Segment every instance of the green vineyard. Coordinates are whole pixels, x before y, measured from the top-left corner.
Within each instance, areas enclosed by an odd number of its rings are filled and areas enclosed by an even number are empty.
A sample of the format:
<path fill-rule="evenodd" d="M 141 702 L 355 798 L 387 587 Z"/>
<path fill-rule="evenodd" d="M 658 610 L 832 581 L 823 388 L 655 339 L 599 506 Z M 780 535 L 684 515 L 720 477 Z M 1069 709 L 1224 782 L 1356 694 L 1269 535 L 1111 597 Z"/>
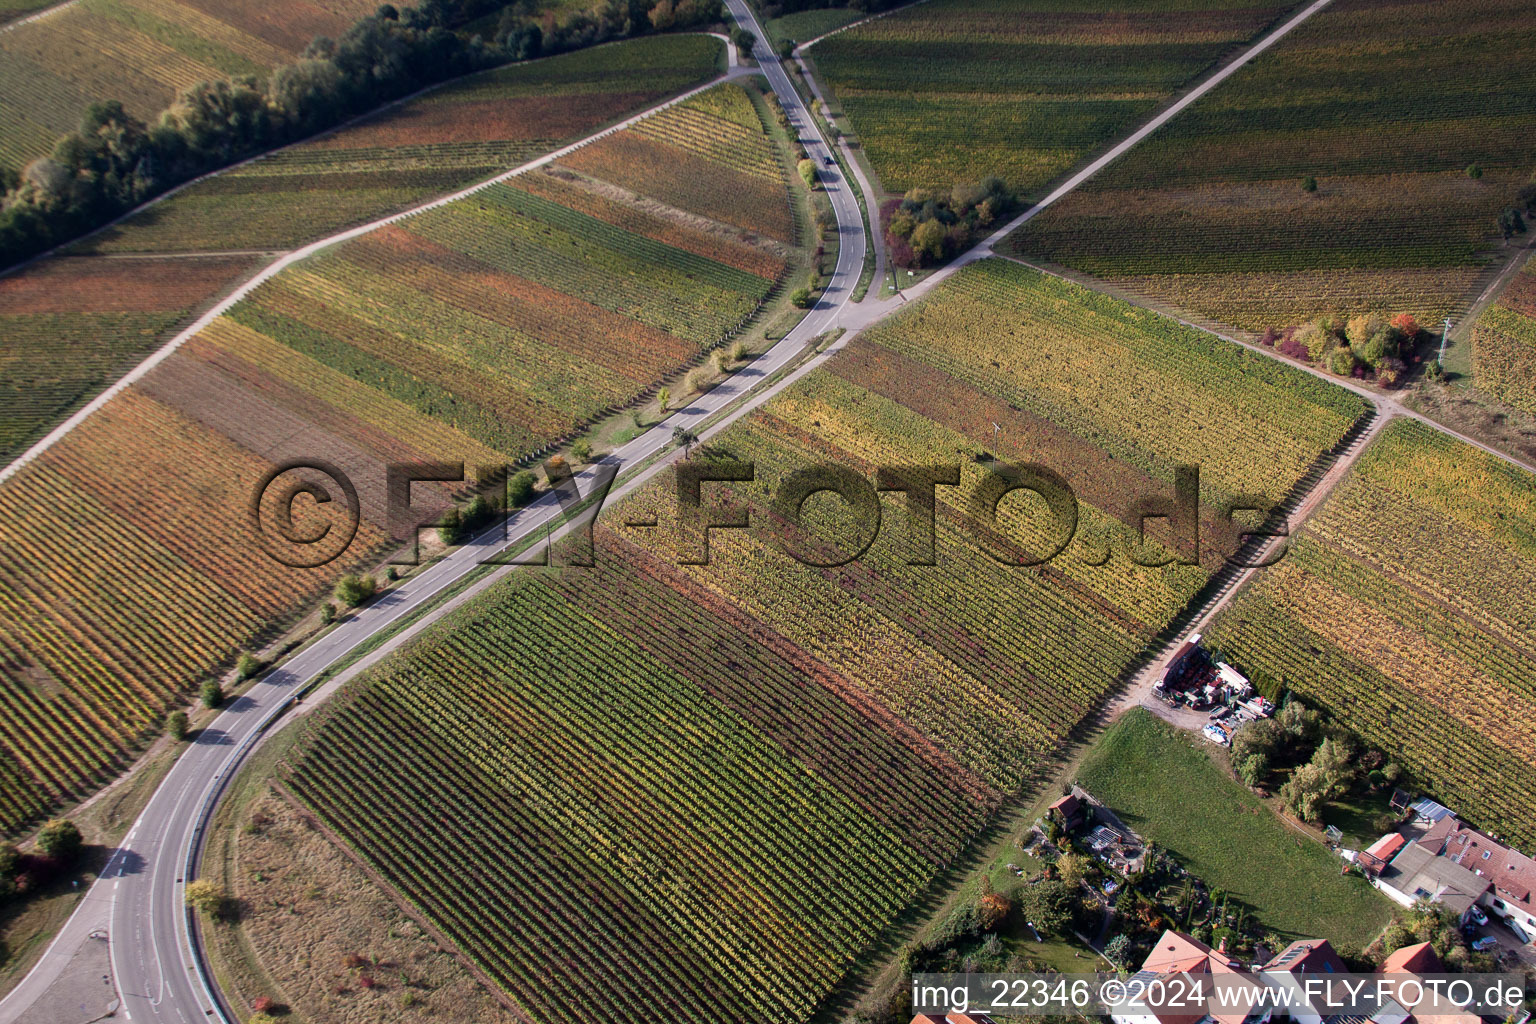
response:
<path fill-rule="evenodd" d="M 1536 75 L 1530 69 L 1536 46 L 1532 10 L 1518 0 L 1482 0 L 1455 8 L 1430 1 L 1341 0 L 1320 11 L 1234 77 L 1187 109 L 1081 189 L 1020 229 L 1008 243 L 1016 253 L 1100 276 L 1212 319 L 1257 332 L 1335 312 L 1408 311 L 1430 324 L 1466 306 L 1481 268 L 1498 249 L 1500 212 L 1513 204 L 1535 161 Z"/>
<path fill-rule="evenodd" d="M 1112 17 L 1090 3 L 1019 4 L 1010 0 L 931 0 L 827 38 L 808 51 L 850 120 L 886 192 L 900 193 L 914 187 L 943 189 L 997 175 L 1022 192 L 1031 194 L 1149 115 L 1178 88 L 1214 64 L 1227 50 L 1254 36 L 1285 9 L 1284 5 L 1217 0 L 1146 0 L 1118 5 Z"/>

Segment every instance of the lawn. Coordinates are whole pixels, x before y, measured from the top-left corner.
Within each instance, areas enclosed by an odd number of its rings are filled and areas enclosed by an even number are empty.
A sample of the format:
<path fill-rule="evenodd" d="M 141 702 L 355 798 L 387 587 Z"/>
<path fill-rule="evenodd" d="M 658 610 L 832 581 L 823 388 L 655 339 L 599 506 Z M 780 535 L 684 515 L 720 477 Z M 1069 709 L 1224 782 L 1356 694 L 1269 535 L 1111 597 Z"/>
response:
<path fill-rule="evenodd" d="M 1321 937 L 1345 946 L 1364 947 L 1390 918 L 1390 904 L 1360 879 L 1341 876 L 1342 862 L 1320 844 L 1289 829 L 1254 794 L 1227 775 L 1193 739 L 1137 707 L 1114 725 L 1085 758 L 1078 780 L 1143 836 L 1173 854 L 1194 874 L 1248 904 L 1268 928 L 1289 938 Z"/>

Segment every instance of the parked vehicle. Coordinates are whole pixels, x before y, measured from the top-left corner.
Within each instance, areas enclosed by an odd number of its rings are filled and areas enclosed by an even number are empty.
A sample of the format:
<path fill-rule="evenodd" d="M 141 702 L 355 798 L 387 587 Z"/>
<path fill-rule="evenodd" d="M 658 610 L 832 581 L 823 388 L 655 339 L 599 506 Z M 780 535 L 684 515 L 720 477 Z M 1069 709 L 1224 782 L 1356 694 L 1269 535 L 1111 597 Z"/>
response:
<path fill-rule="evenodd" d="M 1471 947 L 1474 951 L 1481 952 L 1485 951 L 1497 944 L 1497 938 L 1492 935 L 1485 935 L 1475 940 L 1471 943 Z"/>
<path fill-rule="evenodd" d="M 1470 907 L 1470 913 L 1473 920 L 1480 926 L 1484 926 L 1488 923 L 1488 919 L 1487 915 L 1481 907 L 1475 904 Z"/>

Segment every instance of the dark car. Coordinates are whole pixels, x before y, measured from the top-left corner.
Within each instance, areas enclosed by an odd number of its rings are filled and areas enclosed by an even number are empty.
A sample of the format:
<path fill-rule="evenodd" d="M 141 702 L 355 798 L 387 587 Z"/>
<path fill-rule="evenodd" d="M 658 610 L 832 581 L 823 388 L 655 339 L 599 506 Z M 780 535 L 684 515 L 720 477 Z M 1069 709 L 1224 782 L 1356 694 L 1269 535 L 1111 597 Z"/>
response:
<path fill-rule="evenodd" d="M 824 163 L 828 166 L 835 166 L 835 160 L 830 157 L 824 158 Z"/>

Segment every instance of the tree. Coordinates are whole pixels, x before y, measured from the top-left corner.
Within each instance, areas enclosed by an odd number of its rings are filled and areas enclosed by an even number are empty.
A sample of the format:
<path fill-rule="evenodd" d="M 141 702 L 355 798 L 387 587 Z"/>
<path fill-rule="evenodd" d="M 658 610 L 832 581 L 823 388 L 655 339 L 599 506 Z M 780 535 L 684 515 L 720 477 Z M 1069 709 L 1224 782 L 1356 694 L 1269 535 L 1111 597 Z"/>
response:
<path fill-rule="evenodd" d="M 466 531 L 463 517 L 457 508 L 450 508 L 443 515 L 439 521 L 438 530 L 439 539 L 446 546 L 454 546 L 460 544 L 465 538 Z"/>
<path fill-rule="evenodd" d="M 1483 173 L 1480 165 L 1476 163 L 1471 163 L 1466 169 L 1466 173 L 1467 177 L 1475 180 L 1481 178 Z"/>
<path fill-rule="evenodd" d="M 1238 764 L 1255 755 L 1263 756 L 1267 766 L 1284 744 L 1284 732 L 1278 721 L 1272 718 L 1258 720 L 1250 723 L 1237 731 L 1232 738 L 1231 745 L 1233 764 Z"/>
<path fill-rule="evenodd" d="M 808 189 L 815 191 L 818 180 L 818 173 L 815 161 L 809 158 L 799 160 L 797 167 L 800 176 Z"/>
<path fill-rule="evenodd" d="M 1301 184 L 1303 191 L 1310 193 L 1316 193 L 1318 186 L 1317 179 L 1310 175 L 1303 178 Z"/>
<path fill-rule="evenodd" d="M 573 443 L 571 448 L 572 456 L 579 462 L 584 463 L 591 463 L 593 456 L 593 447 L 591 441 L 583 438 Z"/>
<path fill-rule="evenodd" d="M 337 615 L 337 608 L 334 602 L 328 601 L 320 608 L 320 620 L 323 625 L 329 625 L 335 622 Z"/>
<path fill-rule="evenodd" d="M 10 879 L 18 872 L 21 856 L 19 851 L 14 845 L 7 843 L 0 843 L 0 878 Z"/>
<path fill-rule="evenodd" d="M 1065 853 L 1056 862 L 1057 873 L 1062 882 L 1075 889 L 1085 880 L 1091 865 L 1084 856 L 1074 853 Z"/>
<path fill-rule="evenodd" d="M 1126 964 L 1131 951 L 1131 943 L 1129 937 L 1124 934 L 1116 934 L 1107 941 L 1103 950 L 1104 955 L 1118 966 L 1122 967 Z"/>
<path fill-rule="evenodd" d="M 184 711 L 178 710 L 173 712 L 167 717 L 166 732 L 176 742 L 182 741 L 187 737 L 189 730 L 189 720 L 187 715 Z"/>
<path fill-rule="evenodd" d="M 1280 797 L 1283 807 L 1303 820 L 1313 822 L 1318 821 L 1331 785 L 1322 768 L 1310 762 L 1297 768 L 1281 789 Z"/>
<path fill-rule="evenodd" d="M 934 260 L 942 259 L 944 255 L 945 226 L 937 219 L 923 221 L 913 230 L 910 241 L 914 252 Z"/>
<path fill-rule="evenodd" d="M 243 652 L 237 660 L 237 675 L 239 680 L 244 681 L 249 679 L 256 675 L 262 668 L 262 662 L 255 656 L 248 652 Z"/>
<path fill-rule="evenodd" d="M 791 301 L 794 306 L 803 309 L 808 308 L 812 305 L 811 294 L 811 290 L 806 287 L 801 287 L 791 293 Z"/>
<path fill-rule="evenodd" d="M 1269 760 L 1267 755 L 1261 752 L 1254 752 L 1234 761 L 1234 766 L 1237 777 L 1246 785 L 1253 787 L 1259 786 L 1267 776 L 1269 767 Z"/>
<path fill-rule="evenodd" d="M 1040 932 L 1050 934 L 1062 934 L 1070 927 L 1073 914 L 1073 906 L 1076 901 L 1074 888 L 1058 880 L 1042 880 L 1020 890 L 1017 897 L 1017 908 L 1024 918 Z"/>
<path fill-rule="evenodd" d="M 52 819 L 44 824 L 39 833 L 35 846 L 40 854 L 62 862 L 72 861 L 78 854 L 84 842 L 79 829 L 73 822 L 67 819 Z"/>
<path fill-rule="evenodd" d="M 1003 925 L 1013 908 L 1012 901 L 1005 896 L 994 891 L 989 879 L 984 876 L 982 893 L 977 900 L 975 908 L 976 918 L 981 930 L 989 932 L 994 931 Z"/>
<path fill-rule="evenodd" d="M 1308 742 L 1314 735 L 1320 721 L 1320 715 L 1294 698 L 1286 701 L 1275 717 L 1276 722 L 1286 735 L 1296 742 Z"/>
<path fill-rule="evenodd" d="M 216 680 L 209 679 L 202 684 L 199 697 L 206 708 L 217 708 L 223 704 L 225 697 L 221 684 Z"/>
<path fill-rule="evenodd" d="M 528 503 L 533 497 L 537 478 L 531 471 L 523 470 L 513 475 L 508 481 L 507 489 L 508 501 L 512 507 L 520 507 Z"/>
<path fill-rule="evenodd" d="M 670 389 L 666 387 L 661 387 L 658 392 L 657 397 L 659 408 L 664 414 L 668 412 L 670 407 L 671 397 Z"/>
<path fill-rule="evenodd" d="M 371 576 L 349 574 L 341 577 L 335 585 L 333 592 L 335 598 L 347 607 L 356 607 L 372 597 L 376 589 L 376 583 Z"/>
<path fill-rule="evenodd" d="M 1522 234 L 1528 229 L 1519 209 L 1515 207 L 1508 207 L 1500 214 L 1498 222 L 1505 241 L 1516 234 Z"/>
<path fill-rule="evenodd" d="M 1341 796 L 1348 791 L 1356 775 L 1356 752 L 1350 742 L 1345 738 L 1326 737 L 1318 747 L 1309 763 L 1321 770 L 1326 786 L 1325 798 L 1332 799 Z"/>
<path fill-rule="evenodd" d="M 697 435 L 690 429 L 680 426 L 675 426 L 671 437 L 674 445 L 685 449 L 685 459 L 691 455 L 691 446 L 699 441 Z"/>
<path fill-rule="evenodd" d="M 185 900 L 187 905 L 211 917 L 220 917 L 226 912 L 229 902 L 228 894 L 217 884 L 207 879 L 198 879 L 188 883 L 185 888 Z"/>

